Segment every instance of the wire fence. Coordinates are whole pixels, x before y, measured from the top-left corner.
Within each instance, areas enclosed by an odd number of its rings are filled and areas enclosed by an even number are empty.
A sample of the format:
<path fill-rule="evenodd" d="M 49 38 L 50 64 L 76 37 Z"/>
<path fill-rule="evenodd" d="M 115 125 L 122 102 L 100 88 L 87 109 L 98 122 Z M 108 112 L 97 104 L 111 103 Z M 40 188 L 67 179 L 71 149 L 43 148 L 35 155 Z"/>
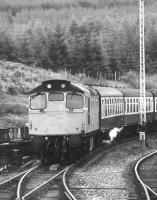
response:
<path fill-rule="evenodd" d="M 80 77 L 81 80 L 83 80 L 87 78 L 96 78 L 98 80 L 105 80 L 103 81 L 108 80 L 116 81 L 123 75 L 125 75 L 121 72 L 116 71 L 114 72 L 107 72 L 101 73 L 103 72 L 98 72 L 94 75 L 96 76 L 94 77 L 91 75 L 90 74 L 88 71 L 82 71 L 84 72 L 79 72 L 74 74 L 74 76 L 79 77 Z M 69 69 L 65 68 L 64 73 L 64 78 L 66 79 L 70 79 L 71 81 L 72 77 L 71 69 Z"/>

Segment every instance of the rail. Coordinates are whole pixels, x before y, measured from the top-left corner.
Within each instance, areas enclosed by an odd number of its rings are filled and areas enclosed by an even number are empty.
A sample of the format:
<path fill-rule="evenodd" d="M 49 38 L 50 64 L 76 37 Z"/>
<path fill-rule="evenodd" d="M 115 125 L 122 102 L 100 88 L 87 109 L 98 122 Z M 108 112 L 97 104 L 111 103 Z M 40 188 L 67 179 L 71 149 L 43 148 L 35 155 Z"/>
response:
<path fill-rule="evenodd" d="M 39 167 L 41 165 L 38 165 L 30 169 L 23 175 L 18 184 L 17 191 L 17 199 L 20 199 L 21 197 L 21 186 L 23 182 L 25 177 L 28 176 L 29 172 L 30 173 Z"/>
<path fill-rule="evenodd" d="M 16 200 L 22 199 L 22 200 L 30 198 L 30 194 L 31 195 L 35 193 L 42 188 L 47 185 L 47 184 L 55 179 L 60 175 L 64 173 L 64 171 L 69 167 L 66 167 L 60 171 L 47 180 L 42 183 L 33 189 L 31 190 L 27 193 L 23 195 L 22 196 L 21 192 L 23 185 L 23 183 L 27 177 L 29 173 L 30 173 L 36 169 L 35 167 L 34 170 L 30 171 L 23 176 L 20 181 L 18 185 L 17 195 L 17 199 Z"/>
<path fill-rule="evenodd" d="M 74 164 L 71 165 L 71 166 L 67 168 L 63 175 L 63 177 L 62 182 L 63 180 L 64 193 L 69 200 L 77 200 L 73 194 L 72 194 L 67 185 L 66 180 L 66 176 L 70 169 L 71 170 L 74 166 Z"/>
<path fill-rule="evenodd" d="M 157 194 L 147 185 L 143 182 L 138 172 L 138 170 L 140 166 L 144 161 L 145 160 L 149 157 L 157 153 L 157 151 L 156 151 L 154 152 L 153 152 L 148 155 L 147 155 L 139 160 L 136 164 L 134 169 L 137 180 L 139 181 L 145 193 L 146 198 L 147 200 L 151 200 L 149 193 L 150 190 L 154 195 L 156 195 L 157 197 Z"/>

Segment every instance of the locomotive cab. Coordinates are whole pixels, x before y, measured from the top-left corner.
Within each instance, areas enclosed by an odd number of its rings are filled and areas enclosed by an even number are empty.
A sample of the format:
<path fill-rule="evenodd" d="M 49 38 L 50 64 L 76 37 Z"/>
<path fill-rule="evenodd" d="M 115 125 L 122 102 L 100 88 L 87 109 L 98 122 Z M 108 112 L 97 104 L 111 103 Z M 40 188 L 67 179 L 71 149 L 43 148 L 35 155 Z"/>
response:
<path fill-rule="evenodd" d="M 30 99 L 30 122 L 31 126 L 30 129 L 30 133 L 33 135 L 41 135 L 46 136 L 57 135 L 65 135 L 78 134 L 85 130 L 85 114 L 84 116 L 85 108 L 85 99 L 83 95 L 84 94 L 67 92 L 55 91 L 57 92 L 48 92 L 35 95 L 31 96 Z"/>

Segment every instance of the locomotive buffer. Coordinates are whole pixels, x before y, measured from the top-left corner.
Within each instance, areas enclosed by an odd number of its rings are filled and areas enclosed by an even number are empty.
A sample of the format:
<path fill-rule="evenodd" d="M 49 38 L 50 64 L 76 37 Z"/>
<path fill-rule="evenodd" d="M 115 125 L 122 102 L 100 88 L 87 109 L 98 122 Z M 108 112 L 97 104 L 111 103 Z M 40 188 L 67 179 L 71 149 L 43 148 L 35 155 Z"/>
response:
<path fill-rule="evenodd" d="M 146 101 L 145 84 L 145 53 L 144 36 L 144 0 L 139 0 L 139 27 L 140 49 L 140 128 L 139 132 L 142 149 L 143 148 L 145 147 L 145 140 L 146 122 Z"/>

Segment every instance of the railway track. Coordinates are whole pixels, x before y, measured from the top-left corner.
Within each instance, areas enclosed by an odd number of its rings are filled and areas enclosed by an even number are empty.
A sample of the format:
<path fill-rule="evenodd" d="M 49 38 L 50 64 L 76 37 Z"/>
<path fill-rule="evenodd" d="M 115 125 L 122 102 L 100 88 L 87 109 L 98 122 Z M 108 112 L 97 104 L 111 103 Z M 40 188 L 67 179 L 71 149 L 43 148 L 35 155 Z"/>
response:
<path fill-rule="evenodd" d="M 152 200 L 156 200 L 157 198 L 157 151 L 154 152 L 146 156 L 139 160 L 135 166 L 135 173 L 138 180 L 142 189 L 141 190 L 141 194 L 143 198 L 143 199 Z"/>
<path fill-rule="evenodd" d="M 63 187 L 64 193 L 68 200 L 78 200 L 79 198 L 80 197 L 76 197 L 76 196 L 72 191 L 74 188 L 71 188 L 69 185 L 69 178 L 71 174 L 76 168 L 81 168 L 84 163 L 85 162 L 86 162 L 91 158 L 100 153 L 100 155 L 103 150 L 106 152 L 109 152 L 113 146 L 113 149 L 116 144 L 108 144 L 104 146 L 103 145 L 99 147 L 95 150 L 91 152 L 75 163 L 74 163 L 66 169 L 63 175 Z M 81 188 L 75 187 L 75 184 L 74 186 L 77 191 L 78 190 L 83 189 Z M 86 190 L 91 190 L 91 188 L 86 188 Z"/>
<path fill-rule="evenodd" d="M 128 146 L 125 145 L 118 149 L 123 149 L 124 155 L 117 150 L 115 155 L 117 158 L 113 156 L 113 163 L 111 157 L 107 159 L 107 164 L 105 159 L 100 154 L 105 155 L 109 154 L 121 144 L 123 144 L 124 141 L 120 141 L 116 144 L 112 145 L 108 145 L 108 147 L 101 147 L 97 150 L 95 152 L 91 152 L 90 155 L 69 167 L 64 173 L 63 178 L 64 193 L 69 200 L 85 199 L 96 198 L 100 196 L 100 199 L 119 199 L 117 198 L 123 199 L 138 200 L 143 200 L 145 199 L 150 200 L 155 199 L 157 200 L 157 196 L 154 197 L 154 194 L 151 193 L 150 190 L 147 192 L 150 197 L 148 199 L 144 193 L 143 197 L 141 194 L 141 190 L 138 190 L 136 182 L 136 179 L 134 175 L 134 166 L 137 161 L 137 157 L 142 157 L 138 154 L 144 154 L 144 151 L 141 151 L 140 148 L 137 148 L 137 143 L 134 147 L 134 142 L 133 142 L 132 149 Z M 157 179 L 157 153 L 156 151 L 155 160 L 155 162 L 153 157 L 148 163 L 147 168 L 150 169 L 148 174 L 153 173 L 154 179 L 150 179 L 150 175 L 146 180 L 151 182 L 142 183 L 146 189 L 150 188 L 157 191 L 157 180 L 155 177 L 155 175 Z M 118 156 L 120 155 L 122 159 L 119 170 L 116 167 L 120 159 Z M 103 170 L 105 175 L 102 174 L 100 178 L 96 176 L 98 175 L 97 170 L 101 172 Z M 125 140 L 125 141 L 129 142 L 136 141 L 136 137 Z M 103 158 L 105 160 L 97 168 L 98 161 Z M 122 170 L 123 172 L 121 176 L 124 182 L 120 182 L 122 180 L 117 177 L 120 175 Z M 148 147 L 147 151 L 150 153 L 151 152 Z M 126 160 L 131 164 L 126 164 Z M 109 175 L 110 168 L 112 173 Z M 113 168 L 116 170 L 114 174 Z M 92 175 L 92 168 L 94 172 Z M 123 177 L 126 178 L 125 182 Z M 124 164 L 126 167 L 123 168 Z M 110 181 L 113 179 L 115 181 Z M 127 156 L 130 155 L 130 158 Z M 106 166 L 107 168 L 105 172 Z"/>
<path fill-rule="evenodd" d="M 65 171 L 68 168 L 66 167 L 62 167 L 58 165 L 53 165 L 55 166 L 41 166 L 38 168 L 31 171 L 29 171 L 25 174 L 24 175 L 19 182 L 17 190 L 17 199 L 27 200 L 28 199 L 34 200 L 37 199 L 41 199 L 50 200 L 48 199 L 55 200 L 64 200 L 65 198 L 64 194 L 62 192 L 62 175 Z"/>
<path fill-rule="evenodd" d="M 7 179 L 0 183 L 0 199 L 2 200 L 6 200 L 15 199 L 16 197 L 17 186 L 19 181 L 22 176 L 30 170 L 35 168 L 39 165 L 32 167 L 29 169 L 24 170 L 21 172 L 16 172 L 16 175 L 12 176 L 12 177 Z"/>

